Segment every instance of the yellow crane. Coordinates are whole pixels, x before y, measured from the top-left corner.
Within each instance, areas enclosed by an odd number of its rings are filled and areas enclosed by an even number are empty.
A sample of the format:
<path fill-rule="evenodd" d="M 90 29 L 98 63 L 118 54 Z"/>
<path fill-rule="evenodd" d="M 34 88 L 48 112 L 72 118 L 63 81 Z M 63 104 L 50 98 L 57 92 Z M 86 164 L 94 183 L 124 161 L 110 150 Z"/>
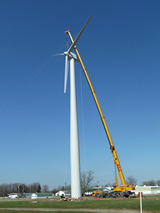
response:
<path fill-rule="evenodd" d="M 115 179 L 116 185 L 113 189 L 113 191 L 117 191 L 117 192 L 133 190 L 134 189 L 133 185 L 126 184 L 124 176 L 122 172 L 122 171 L 118 157 L 116 151 L 115 146 L 113 144 L 108 128 L 103 115 L 95 93 L 93 89 L 92 85 L 86 70 L 79 53 L 77 48 L 78 47 L 74 46 L 75 51 L 80 62 L 84 73 L 87 80 L 89 86 L 91 90 L 91 92 L 95 101 L 99 114 L 105 130 L 110 146 L 111 151 L 114 159 L 114 163 L 116 166 L 121 182 L 122 185 L 120 186 L 118 186 L 117 180 L 117 176 L 115 173 Z M 69 35 L 69 36 L 71 40 L 72 44 L 74 41 L 71 35 L 70 30 L 64 32 Z M 90 17 L 87 22 L 88 22 L 91 17 Z"/>

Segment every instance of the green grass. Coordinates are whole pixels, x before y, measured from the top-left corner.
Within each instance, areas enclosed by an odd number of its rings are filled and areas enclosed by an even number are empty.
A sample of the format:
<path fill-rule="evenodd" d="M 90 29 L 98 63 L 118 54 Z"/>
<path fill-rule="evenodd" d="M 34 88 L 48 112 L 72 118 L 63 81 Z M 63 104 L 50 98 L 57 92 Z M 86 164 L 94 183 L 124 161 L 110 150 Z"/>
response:
<path fill-rule="evenodd" d="M 124 209 L 122 208 L 129 209 L 133 209 L 138 210 L 140 207 L 140 203 L 139 199 L 135 198 L 131 198 L 133 199 L 101 199 L 87 200 L 79 202 L 80 201 L 70 202 L 54 202 L 54 200 L 48 199 L 42 200 L 44 199 L 39 199 L 38 198 L 37 203 L 32 203 L 32 200 L 26 201 L 17 200 L 15 201 L 0 201 L 0 208 L 48 208 L 67 209 L 78 209 L 82 208 L 101 209 L 113 209 L 111 208 L 118 209 Z M 142 205 L 144 210 L 156 211 L 160 211 L 160 196 L 154 196 L 150 197 L 144 197 L 142 201 Z M 11 213 L 11 211 L 7 211 L 9 212 Z"/>

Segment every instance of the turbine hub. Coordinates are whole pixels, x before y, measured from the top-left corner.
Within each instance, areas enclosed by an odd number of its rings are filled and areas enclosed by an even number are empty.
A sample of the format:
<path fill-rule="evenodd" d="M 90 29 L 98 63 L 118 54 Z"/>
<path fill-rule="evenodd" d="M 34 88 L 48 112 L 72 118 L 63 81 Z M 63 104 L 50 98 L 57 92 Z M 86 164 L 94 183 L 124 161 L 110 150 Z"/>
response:
<path fill-rule="evenodd" d="M 79 62 L 79 60 L 76 55 L 77 54 L 75 54 L 72 52 L 68 53 L 67 51 L 63 53 L 65 54 L 63 55 L 68 56 L 68 60 L 69 59 L 73 58 L 76 62 Z"/>

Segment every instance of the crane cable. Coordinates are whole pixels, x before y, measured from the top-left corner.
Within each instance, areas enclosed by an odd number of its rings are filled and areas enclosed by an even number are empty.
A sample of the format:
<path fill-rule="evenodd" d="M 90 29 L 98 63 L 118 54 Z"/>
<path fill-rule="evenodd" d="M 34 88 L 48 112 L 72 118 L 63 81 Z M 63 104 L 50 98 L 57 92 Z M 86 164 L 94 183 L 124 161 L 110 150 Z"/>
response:
<path fill-rule="evenodd" d="M 66 52 L 68 49 L 68 38 L 66 38 Z"/>

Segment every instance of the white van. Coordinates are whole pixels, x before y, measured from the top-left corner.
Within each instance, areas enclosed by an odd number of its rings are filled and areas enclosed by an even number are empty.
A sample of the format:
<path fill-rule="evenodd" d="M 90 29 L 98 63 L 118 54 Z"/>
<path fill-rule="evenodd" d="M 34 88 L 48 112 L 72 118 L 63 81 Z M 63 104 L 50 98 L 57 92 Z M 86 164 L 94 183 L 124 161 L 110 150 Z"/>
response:
<path fill-rule="evenodd" d="M 33 193 L 31 196 L 31 199 L 37 199 L 38 198 L 37 194 Z"/>
<path fill-rule="evenodd" d="M 12 194 L 8 194 L 8 198 L 13 198 L 11 199 L 18 198 L 18 194 L 14 193 L 10 193 Z"/>

